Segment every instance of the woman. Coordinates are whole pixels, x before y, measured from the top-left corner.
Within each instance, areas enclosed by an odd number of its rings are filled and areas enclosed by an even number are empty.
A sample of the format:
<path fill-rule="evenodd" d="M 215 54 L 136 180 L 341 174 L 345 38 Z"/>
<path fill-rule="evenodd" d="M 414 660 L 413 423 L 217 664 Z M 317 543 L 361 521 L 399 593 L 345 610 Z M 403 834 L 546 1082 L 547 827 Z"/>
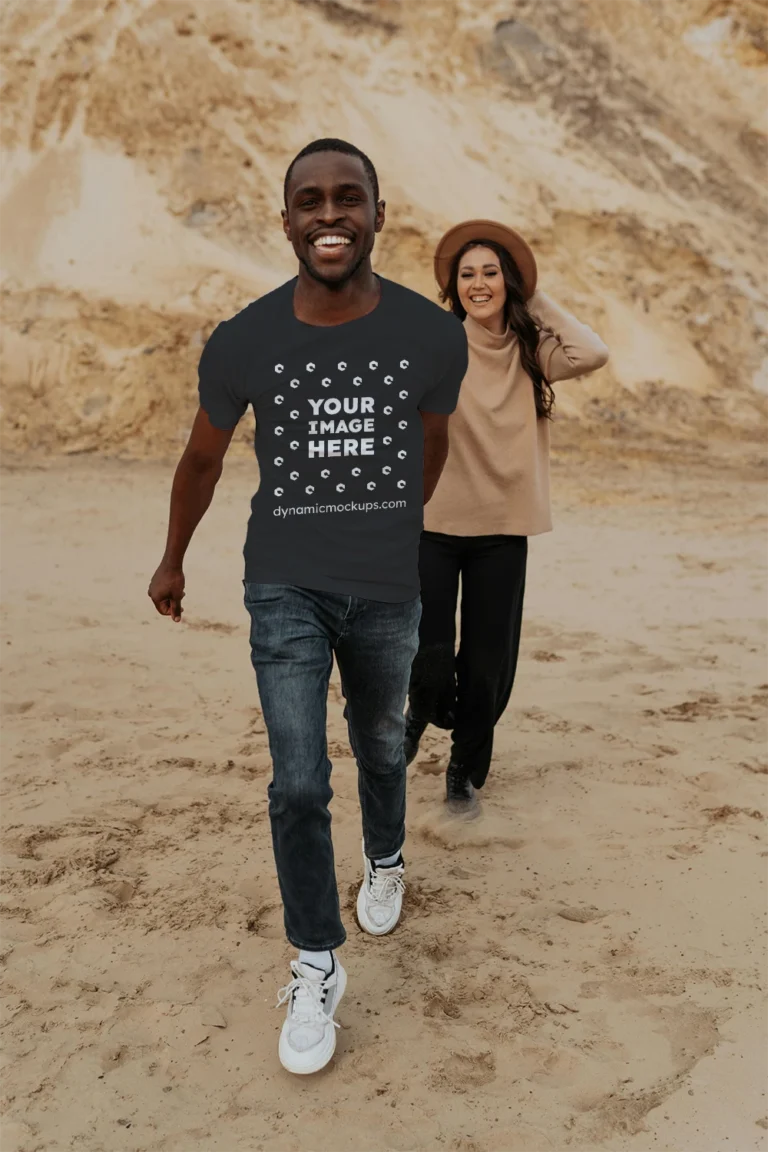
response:
<path fill-rule="evenodd" d="M 470 814 L 478 807 L 475 791 L 484 785 L 490 766 L 495 725 L 507 705 L 515 677 L 521 629 L 528 537 L 551 530 L 549 491 L 549 424 L 554 403 L 553 383 L 592 372 L 607 363 L 608 351 L 596 334 L 536 289 L 537 271 L 534 255 L 525 240 L 510 228 L 484 220 L 458 224 L 442 238 L 435 254 L 435 272 L 443 300 L 464 323 L 469 345 L 469 366 L 449 429 L 450 453 L 438 489 L 426 509 L 420 556 L 422 608 L 420 647 L 411 674 L 405 748 L 408 764 L 414 759 L 427 723 L 452 730 L 452 750 L 446 776 L 446 798 L 452 811 Z M 462 590 L 460 646 L 455 653 L 455 620 L 460 578 Z"/>

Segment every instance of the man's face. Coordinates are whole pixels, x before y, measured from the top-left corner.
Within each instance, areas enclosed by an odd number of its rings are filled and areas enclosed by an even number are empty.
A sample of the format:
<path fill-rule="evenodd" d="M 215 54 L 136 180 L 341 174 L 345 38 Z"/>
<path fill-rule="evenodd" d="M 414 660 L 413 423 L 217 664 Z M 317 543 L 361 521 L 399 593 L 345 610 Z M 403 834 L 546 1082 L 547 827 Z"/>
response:
<path fill-rule="evenodd" d="M 313 278 L 332 286 L 344 284 L 372 252 L 375 236 L 384 225 L 384 202 L 375 203 L 371 184 L 362 162 L 358 157 L 330 151 L 312 154 L 302 158 L 294 167 L 287 191 L 287 207 L 282 213 L 284 230 L 298 258 Z"/>

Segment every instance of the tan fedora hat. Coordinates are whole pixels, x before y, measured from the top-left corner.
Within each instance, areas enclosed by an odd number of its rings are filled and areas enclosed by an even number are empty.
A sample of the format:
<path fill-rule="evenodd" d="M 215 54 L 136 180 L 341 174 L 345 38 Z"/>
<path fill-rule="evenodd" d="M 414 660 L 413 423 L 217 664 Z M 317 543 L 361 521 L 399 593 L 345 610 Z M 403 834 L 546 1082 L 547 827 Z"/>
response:
<path fill-rule="evenodd" d="M 505 248 L 515 261 L 523 280 L 526 299 L 530 299 L 536 289 L 537 279 L 537 266 L 533 252 L 528 244 L 520 234 L 511 228 L 493 221 L 480 219 L 468 221 L 458 224 L 447 231 L 437 245 L 434 260 L 435 275 L 441 290 L 445 291 L 449 280 L 452 263 L 457 253 L 470 241 L 492 240 Z"/>

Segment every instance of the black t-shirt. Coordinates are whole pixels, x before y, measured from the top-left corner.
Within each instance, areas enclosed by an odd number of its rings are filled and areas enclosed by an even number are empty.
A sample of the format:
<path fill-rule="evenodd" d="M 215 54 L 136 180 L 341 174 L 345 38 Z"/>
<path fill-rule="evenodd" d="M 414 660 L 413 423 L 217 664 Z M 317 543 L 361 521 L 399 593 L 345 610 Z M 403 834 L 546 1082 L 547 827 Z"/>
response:
<path fill-rule="evenodd" d="M 459 320 L 417 293 L 382 278 L 380 304 L 367 316 L 333 327 L 310 326 L 296 319 L 293 308 L 294 278 L 216 328 L 202 353 L 199 370 L 200 402 L 214 427 L 232 429 L 251 403 L 256 417 L 255 448 L 260 470 L 260 486 L 253 499 L 245 550 L 245 577 L 248 582 L 283 583 L 388 602 L 406 601 L 418 595 L 418 544 L 423 522 L 423 431 L 420 411 L 449 414 L 454 410 L 467 364 L 466 336 Z"/>

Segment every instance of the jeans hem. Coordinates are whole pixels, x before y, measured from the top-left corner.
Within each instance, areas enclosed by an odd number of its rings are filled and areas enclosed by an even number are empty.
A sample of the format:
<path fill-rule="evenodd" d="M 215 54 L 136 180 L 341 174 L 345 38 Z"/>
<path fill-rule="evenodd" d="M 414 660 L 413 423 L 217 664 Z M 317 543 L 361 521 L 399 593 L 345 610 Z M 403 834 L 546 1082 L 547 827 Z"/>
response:
<path fill-rule="evenodd" d="M 377 858 L 382 859 L 386 859 L 398 853 L 402 853 L 402 850 L 405 844 L 405 838 L 403 840 L 398 848 L 394 849 L 390 852 L 380 852 L 370 856 L 366 848 L 365 853 L 366 857 L 373 863 Z"/>
<path fill-rule="evenodd" d="M 324 951 L 332 951 L 342 946 L 346 942 L 347 936 L 345 932 L 343 935 L 334 942 L 330 943 L 310 944 L 303 942 L 287 934 L 287 938 L 289 943 L 300 950 L 317 952 Z"/>

